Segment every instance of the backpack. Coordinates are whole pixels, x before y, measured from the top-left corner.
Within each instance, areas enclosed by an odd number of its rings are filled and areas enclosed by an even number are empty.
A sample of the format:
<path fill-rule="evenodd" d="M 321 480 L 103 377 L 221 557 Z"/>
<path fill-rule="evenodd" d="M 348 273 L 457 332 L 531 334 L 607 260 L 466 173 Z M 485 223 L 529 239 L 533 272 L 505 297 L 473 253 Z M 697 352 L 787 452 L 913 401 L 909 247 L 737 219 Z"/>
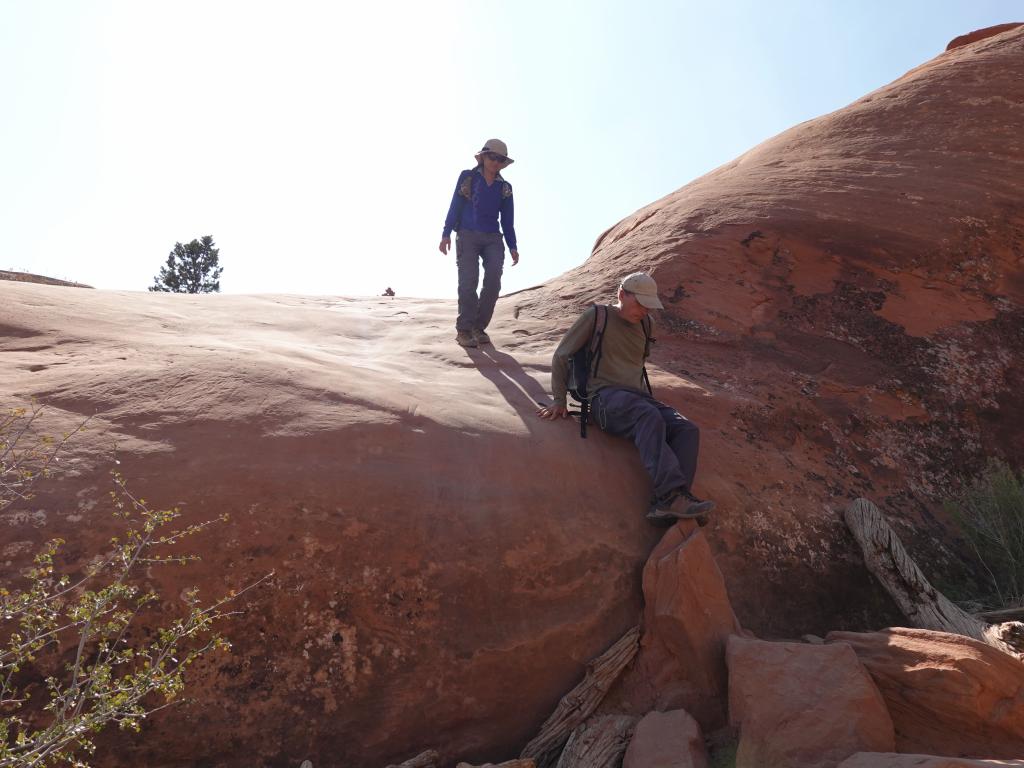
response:
<path fill-rule="evenodd" d="M 590 341 L 570 356 L 566 382 L 568 394 L 579 403 L 580 425 L 581 438 L 586 438 L 590 411 L 590 399 L 588 395 L 589 379 L 597 374 L 601 360 L 603 336 L 608 322 L 609 306 L 595 304 L 595 318 Z M 645 316 L 641 321 L 645 337 L 644 361 L 649 354 L 651 345 L 655 340 L 652 335 L 652 327 L 650 318 Z M 653 395 L 645 364 L 642 369 L 643 382 L 648 392 Z"/>
<path fill-rule="evenodd" d="M 472 196 L 473 184 L 475 176 L 475 169 L 463 171 L 458 184 L 458 194 L 466 200 L 472 200 Z M 499 173 L 496 177 L 496 181 L 500 181 L 502 185 L 501 191 L 503 200 L 513 195 L 512 187 Z"/>

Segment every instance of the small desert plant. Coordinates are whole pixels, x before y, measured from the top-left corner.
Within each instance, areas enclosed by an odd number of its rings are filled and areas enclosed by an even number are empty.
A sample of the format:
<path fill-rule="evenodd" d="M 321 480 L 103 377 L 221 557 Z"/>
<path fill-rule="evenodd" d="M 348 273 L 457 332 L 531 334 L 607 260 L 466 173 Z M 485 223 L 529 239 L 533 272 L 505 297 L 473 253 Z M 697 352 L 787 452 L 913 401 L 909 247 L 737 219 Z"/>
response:
<path fill-rule="evenodd" d="M 126 534 L 111 541 L 109 551 L 98 554 L 81 572 L 61 573 L 57 565 L 62 540 L 56 539 L 45 545 L 16 583 L 0 585 L 0 768 L 56 765 L 87 766 L 80 755 L 94 752 L 92 736 L 111 723 L 136 730 L 147 715 L 166 706 L 183 692 L 185 670 L 209 650 L 229 647 L 213 626 L 230 614 L 223 610 L 234 594 L 202 606 L 194 589 L 185 592 L 183 615 L 151 630 L 141 628 L 138 621 L 159 596 L 138 583 L 138 571 L 158 565 L 183 564 L 195 559 L 172 549 L 183 539 L 202 531 L 214 521 L 173 528 L 179 510 L 156 510 L 128 490 L 123 479 L 114 473 L 113 513 L 125 522 Z M 58 449 L 70 436 L 58 441 L 30 437 L 40 408 L 9 410 L 0 422 L 0 509 L 30 497 L 30 487 L 52 468 Z M 28 701 L 34 689 L 45 696 L 45 701 Z"/>
<path fill-rule="evenodd" d="M 714 746 L 709 753 L 709 768 L 736 768 L 738 745 L 738 739 L 734 738 L 726 743 Z"/>
<path fill-rule="evenodd" d="M 994 601 L 999 604 L 991 607 L 1009 607 L 1024 604 L 1024 478 L 1002 462 L 992 461 L 979 476 L 956 497 L 946 502 L 947 509 L 959 523 L 988 576 Z"/>
<path fill-rule="evenodd" d="M 34 402 L 30 407 L 11 408 L 0 413 L 0 512 L 17 501 L 25 501 L 31 497 L 31 489 L 37 480 L 47 475 L 52 465 L 59 460 L 58 452 L 71 437 L 85 426 L 85 421 L 71 432 L 67 433 L 59 440 L 47 435 L 38 435 L 32 429 L 42 409 Z"/>

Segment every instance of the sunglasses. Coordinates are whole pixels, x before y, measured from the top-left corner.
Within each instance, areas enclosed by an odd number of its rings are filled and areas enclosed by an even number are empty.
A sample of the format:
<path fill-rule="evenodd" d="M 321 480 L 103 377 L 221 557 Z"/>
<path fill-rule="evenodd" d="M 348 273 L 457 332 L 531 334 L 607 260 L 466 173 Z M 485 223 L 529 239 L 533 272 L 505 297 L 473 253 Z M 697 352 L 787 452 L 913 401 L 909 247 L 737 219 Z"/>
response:
<path fill-rule="evenodd" d="M 484 154 L 485 158 L 498 162 L 503 163 L 507 162 L 507 157 L 493 152 L 487 152 Z"/>

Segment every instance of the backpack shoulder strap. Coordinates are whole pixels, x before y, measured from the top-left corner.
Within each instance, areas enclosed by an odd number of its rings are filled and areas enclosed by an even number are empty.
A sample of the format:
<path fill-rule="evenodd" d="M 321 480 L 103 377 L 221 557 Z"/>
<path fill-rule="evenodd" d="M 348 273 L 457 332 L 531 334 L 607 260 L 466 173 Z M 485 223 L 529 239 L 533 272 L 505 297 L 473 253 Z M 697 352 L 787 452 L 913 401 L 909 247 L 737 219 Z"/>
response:
<path fill-rule="evenodd" d="M 459 195 L 468 200 L 472 198 L 472 191 L 474 170 L 466 170 L 462 172 L 458 185 Z"/>
<path fill-rule="evenodd" d="M 641 319 L 641 323 L 645 336 L 644 363 L 649 356 L 651 346 L 656 340 L 653 336 L 653 323 L 648 315 Z M 653 391 L 645 365 L 642 367 L 642 378 L 649 394 L 653 395 Z"/>
<path fill-rule="evenodd" d="M 649 316 L 645 316 L 641 321 L 642 328 L 645 336 L 644 361 L 648 358 L 650 354 L 651 345 L 656 342 L 656 340 L 653 335 L 653 324 L 651 319 Z"/>
<path fill-rule="evenodd" d="M 595 304 L 595 320 L 594 331 L 591 338 L 590 345 L 591 367 L 590 376 L 596 376 L 601 361 L 603 337 L 608 321 L 608 315 L 609 309 L 607 305 Z"/>
<path fill-rule="evenodd" d="M 600 349 L 601 344 L 608 320 L 608 308 L 606 305 L 594 304 L 595 312 L 594 325 L 590 341 L 590 350 L 593 355 Z"/>

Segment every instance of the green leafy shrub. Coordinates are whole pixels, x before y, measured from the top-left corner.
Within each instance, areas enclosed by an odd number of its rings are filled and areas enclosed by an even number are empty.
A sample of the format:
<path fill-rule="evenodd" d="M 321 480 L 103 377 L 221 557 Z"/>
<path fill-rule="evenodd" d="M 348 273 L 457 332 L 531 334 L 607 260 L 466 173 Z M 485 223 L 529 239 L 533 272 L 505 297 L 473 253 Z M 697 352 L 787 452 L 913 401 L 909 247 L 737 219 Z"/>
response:
<path fill-rule="evenodd" d="M 991 589 L 989 600 L 997 608 L 1024 605 L 1024 478 L 1002 462 L 994 461 L 960 494 L 946 503 L 946 508 L 959 523 L 986 573 Z"/>
<path fill-rule="evenodd" d="M 183 615 L 148 633 L 130 631 L 153 603 L 160 605 L 157 593 L 138 584 L 139 569 L 187 563 L 196 558 L 176 552 L 175 545 L 210 526 L 214 521 L 174 528 L 179 510 L 156 510 L 129 491 L 122 477 L 114 473 L 113 513 L 124 522 L 126 532 L 73 577 L 57 567 L 62 540 L 49 541 L 17 583 L 0 586 L 0 768 L 10 766 L 87 765 L 81 756 L 94 752 L 93 735 L 111 723 L 136 730 L 147 715 L 170 704 L 184 691 L 186 669 L 206 652 L 230 647 L 213 626 L 231 614 L 224 610 L 233 594 L 203 606 L 195 589 L 185 592 Z M 31 497 L 31 486 L 49 473 L 64 442 L 33 437 L 31 428 L 41 409 L 10 409 L 0 420 L 0 509 Z M 42 677 L 46 700 L 29 702 L 31 690 Z"/>

